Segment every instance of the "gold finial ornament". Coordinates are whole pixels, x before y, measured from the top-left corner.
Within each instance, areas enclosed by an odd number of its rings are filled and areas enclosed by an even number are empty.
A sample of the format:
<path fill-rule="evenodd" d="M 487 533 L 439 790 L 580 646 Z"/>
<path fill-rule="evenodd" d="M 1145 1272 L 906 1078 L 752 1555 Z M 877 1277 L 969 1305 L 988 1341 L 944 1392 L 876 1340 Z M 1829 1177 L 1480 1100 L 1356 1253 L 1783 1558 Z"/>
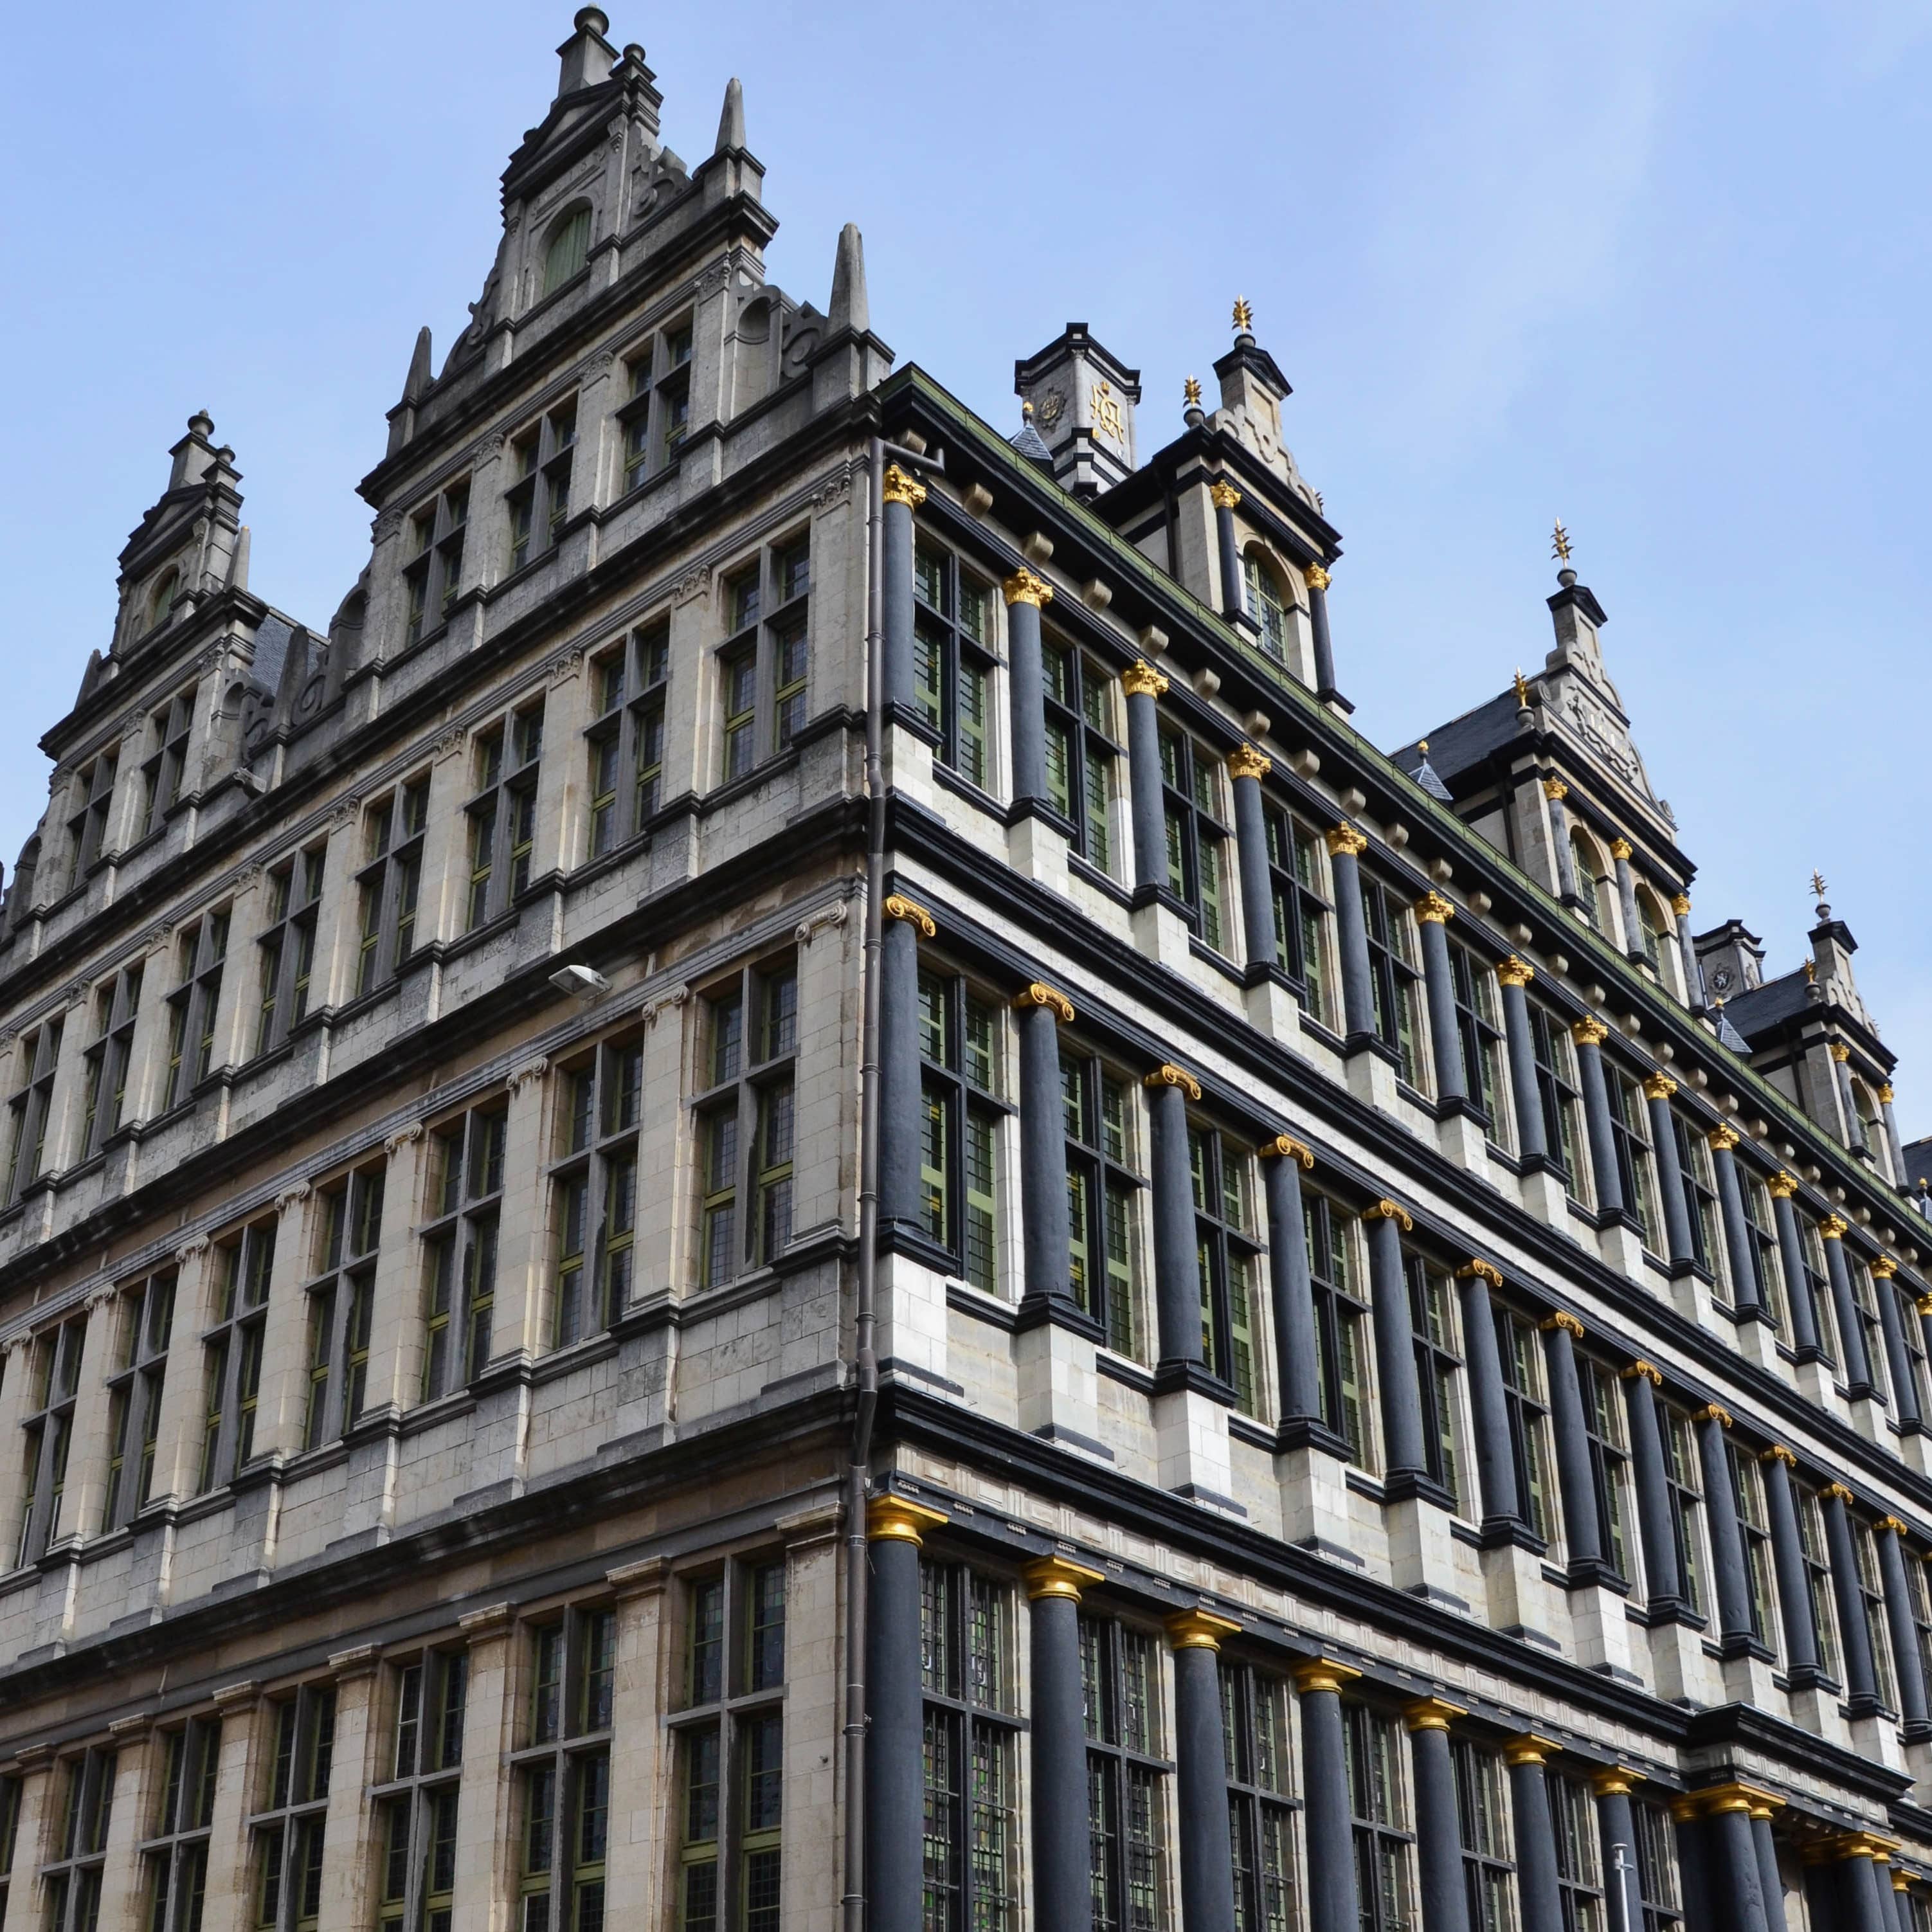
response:
<path fill-rule="evenodd" d="M 1534 967 L 1516 956 L 1511 955 L 1498 964 L 1495 970 L 1498 981 L 1504 987 L 1523 988 L 1534 979 Z"/>
<path fill-rule="evenodd" d="M 1446 924 L 1454 916 L 1456 908 L 1454 904 L 1440 892 L 1432 890 L 1416 902 L 1413 909 L 1418 922 L 1424 924 Z"/>
<path fill-rule="evenodd" d="M 1254 746 L 1244 743 L 1229 753 L 1227 761 L 1230 777 L 1234 779 L 1252 778 L 1258 781 L 1268 776 L 1272 769 L 1272 760 Z"/>
<path fill-rule="evenodd" d="M 1552 536 L 1552 559 L 1566 564 L 1570 562 L 1572 554 L 1572 547 L 1569 536 L 1562 520 L 1559 517 L 1555 522 Z"/>
<path fill-rule="evenodd" d="M 1126 695 L 1130 698 L 1142 696 L 1158 698 L 1167 692 L 1169 682 L 1166 676 L 1142 660 L 1138 660 L 1121 674 L 1121 682 Z"/>
<path fill-rule="evenodd" d="M 883 481 L 881 493 L 883 502 L 887 505 L 901 504 L 915 512 L 926 500 L 928 493 L 924 485 L 910 474 L 896 464 L 888 465 Z"/>
<path fill-rule="evenodd" d="M 1492 1289 L 1499 1290 L 1503 1287 L 1504 1278 L 1501 1270 L 1492 1264 L 1478 1258 L 1472 1258 L 1456 1270 L 1457 1279 L 1478 1279 L 1483 1280 Z"/>
<path fill-rule="evenodd" d="M 1328 572 L 1318 561 L 1311 562 L 1305 567 L 1304 574 L 1309 587 L 1312 590 L 1325 591 L 1331 582 Z"/>
<path fill-rule="evenodd" d="M 1546 798 L 1553 802 L 1560 802 L 1567 797 L 1569 788 L 1567 784 L 1558 777 L 1549 776 L 1543 780 L 1543 788 Z"/>
<path fill-rule="evenodd" d="M 1604 1022 L 1592 1016 L 1587 1016 L 1574 1023 L 1571 1030 L 1574 1040 L 1580 1046 L 1600 1046 L 1610 1030 Z"/>
<path fill-rule="evenodd" d="M 1215 482 L 1210 487 L 1210 499 L 1216 509 L 1232 511 L 1242 502 L 1242 495 L 1238 488 L 1223 480 Z"/>
<path fill-rule="evenodd" d="M 1816 976 L 1816 968 L 1815 958 L 1808 958 L 1803 962 L 1803 972 L 1808 982 L 1814 982 Z"/>
<path fill-rule="evenodd" d="M 1072 1024 L 1076 1016 L 1072 1003 L 1064 993 L 1043 982 L 1036 981 L 1030 982 L 1015 997 L 1012 1004 L 1016 1010 L 1038 1008 L 1051 1010 L 1062 1024 Z"/>
<path fill-rule="evenodd" d="M 1311 1170 L 1315 1164 L 1315 1157 L 1310 1148 L 1288 1135 L 1277 1135 L 1260 1145 L 1256 1150 L 1258 1157 L 1263 1159 L 1280 1158 L 1295 1161 L 1305 1170 Z"/>
<path fill-rule="evenodd" d="M 1202 1090 L 1198 1082 L 1184 1070 L 1171 1063 L 1166 1063 L 1144 1077 L 1144 1085 L 1150 1090 L 1165 1086 L 1178 1088 L 1183 1091 L 1190 1100 L 1198 1103 L 1202 1097 Z"/>
<path fill-rule="evenodd" d="M 1383 1220 L 1395 1222 L 1403 1232 L 1413 1232 L 1413 1218 L 1396 1203 L 1385 1198 L 1378 1201 L 1364 1211 L 1362 1218 L 1366 1222 Z"/>
<path fill-rule="evenodd" d="M 1252 311 L 1251 305 L 1245 297 L 1236 297 L 1233 305 L 1232 315 L 1233 327 L 1238 331 L 1251 330 L 1252 325 Z"/>
<path fill-rule="evenodd" d="M 1514 684 L 1519 709 L 1528 709 L 1531 704 L 1531 694 L 1527 681 L 1520 666 L 1514 674 Z"/>
<path fill-rule="evenodd" d="M 1368 843 L 1366 836 L 1352 826 L 1344 824 L 1332 828 L 1325 834 L 1325 841 L 1331 857 L 1345 856 L 1357 857 L 1366 849 Z"/>
<path fill-rule="evenodd" d="M 1054 592 L 1052 586 L 1032 571 L 1023 568 L 1004 581 L 1003 586 L 1004 599 L 1008 607 L 1025 603 L 1039 609 L 1052 600 Z"/>
<path fill-rule="evenodd" d="M 1815 898 L 1821 902 L 1824 899 L 1827 890 L 1827 883 L 1820 871 L 1814 869 L 1810 877 L 1810 885 Z"/>
<path fill-rule="evenodd" d="M 895 894 L 887 896 L 882 909 L 886 918 L 905 921 L 914 926 L 923 938 L 932 939 L 936 936 L 936 924 L 932 915 L 926 909 L 901 895 Z"/>
<path fill-rule="evenodd" d="M 1198 377 L 1190 375 L 1184 380 L 1184 404 L 1190 408 L 1201 406 L 1202 398 L 1202 385 Z"/>

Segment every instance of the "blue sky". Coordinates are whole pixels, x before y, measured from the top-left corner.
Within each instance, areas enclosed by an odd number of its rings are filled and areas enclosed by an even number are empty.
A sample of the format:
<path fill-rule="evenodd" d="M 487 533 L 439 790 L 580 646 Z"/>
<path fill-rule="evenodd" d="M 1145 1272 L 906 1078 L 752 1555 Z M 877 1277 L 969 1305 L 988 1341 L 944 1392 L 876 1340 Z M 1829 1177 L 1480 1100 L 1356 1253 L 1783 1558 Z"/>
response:
<path fill-rule="evenodd" d="M 1860 942 L 1860 982 L 1892 1048 L 1906 1135 L 1932 1131 L 1932 974 L 1915 834 L 1932 821 L 1926 728 L 1928 232 L 1920 196 L 1932 103 L 1932 6 L 1777 4 L 1184 6 L 1178 4 L 806 8 L 741 0 L 729 8 L 614 7 L 612 40 L 643 41 L 665 98 L 665 137 L 691 161 L 710 151 L 727 76 L 743 77 L 749 138 L 782 228 L 769 258 L 773 280 L 824 305 L 840 223 L 865 230 L 874 327 L 998 424 L 1012 422 L 1011 364 L 1077 318 L 1143 376 L 1143 448 L 1178 428 L 1182 381 L 1222 351 L 1235 293 L 1294 385 L 1287 434 L 1346 541 L 1330 598 L 1341 679 L 1369 735 L 1393 747 L 1487 696 L 1548 648 L 1549 526 L 1560 513 L 1610 620 L 1605 648 L 1652 772 L 1697 863 L 1696 922 L 1744 917 L 1782 971 L 1802 957 L 1814 865 Z M 480 287 L 498 232 L 496 177 L 520 133 L 544 112 L 571 8 L 517 0 L 334 0 L 326 8 L 110 1 L 85 14 L 16 9 L 0 92 L 12 460 L 0 472 L 8 698 L 0 727 L 0 854 L 10 861 L 46 798 L 38 734 L 71 703 L 88 650 L 107 640 L 117 550 L 165 479 L 165 452 L 194 408 L 207 407 L 243 472 L 256 592 L 321 625 L 365 560 L 369 515 L 352 485 L 378 459 L 418 326 L 432 325 L 439 362 Z"/>

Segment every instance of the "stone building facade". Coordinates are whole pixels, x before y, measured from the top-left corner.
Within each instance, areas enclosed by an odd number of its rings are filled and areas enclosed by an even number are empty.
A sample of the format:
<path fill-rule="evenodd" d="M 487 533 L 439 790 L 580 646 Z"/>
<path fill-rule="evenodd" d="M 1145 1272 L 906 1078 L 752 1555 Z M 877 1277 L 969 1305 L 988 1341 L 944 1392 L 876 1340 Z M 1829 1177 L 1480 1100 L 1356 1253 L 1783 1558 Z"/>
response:
<path fill-rule="evenodd" d="M 734 82 L 709 158 L 688 167 L 662 141 L 652 74 L 587 8 L 562 48 L 558 94 L 503 176 L 503 238 L 469 326 L 438 368 L 424 332 L 372 473 L 370 561 L 326 628 L 310 629 L 254 593 L 234 454 L 197 414 L 122 558 L 118 621 L 46 746 L 50 804 L 9 881 L 1 948 L 0 1932 L 600 1932 L 606 1921 L 691 1932 L 1923 1932 L 1932 1918 L 1932 1400 L 1928 1232 L 1846 926 L 1821 904 L 1804 970 L 1772 979 L 1742 922 L 1692 930 L 1687 858 L 1604 663 L 1602 608 L 1563 559 L 1544 668 L 1392 758 L 1351 729 L 1327 609 L 1340 542 L 1283 440 L 1288 384 L 1240 304 L 1211 409 L 1192 383 L 1178 434 L 1149 453 L 1138 375 L 1078 325 L 1016 367 L 1022 428 L 998 433 L 871 332 L 857 232 L 842 235 L 824 310 L 766 282 L 767 213 Z"/>

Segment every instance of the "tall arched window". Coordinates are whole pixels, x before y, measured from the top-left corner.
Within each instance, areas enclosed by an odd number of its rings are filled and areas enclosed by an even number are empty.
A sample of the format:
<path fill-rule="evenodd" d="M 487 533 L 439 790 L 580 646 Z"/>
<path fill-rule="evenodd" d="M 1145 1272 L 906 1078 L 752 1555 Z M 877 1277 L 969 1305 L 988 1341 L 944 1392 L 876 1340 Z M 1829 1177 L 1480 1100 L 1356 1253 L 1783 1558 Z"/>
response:
<path fill-rule="evenodd" d="M 585 266 L 591 234 L 592 214 L 588 206 L 580 206 L 562 217 L 552 229 L 545 255 L 543 294 L 549 295 L 576 275 Z"/>
<path fill-rule="evenodd" d="M 1666 976 L 1666 961 L 1669 950 L 1667 924 L 1654 895 L 1646 888 L 1640 888 L 1635 895 L 1638 914 L 1640 941 L 1645 958 L 1661 979 Z"/>
<path fill-rule="evenodd" d="M 1614 930 L 1606 892 L 1606 874 L 1603 861 L 1593 842 L 1582 830 L 1572 829 L 1570 842 L 1576 886 L 1585 919 L 1595 929 L 1606 934 Z"/>
<path fill-rule="evenodd" d="M 143 634 L 161 622 L 169 613 L 178 583 L 178 572 L 172 567 L 164 573 L 149 594 L 142 629 Z"/>
<path fill-rule="evenodd" d="M 1274 662 L 1286 665 L 1288 660 L 1288 604 L 1275 572 L 1256 551 L 1250 550 L 1243 559 L 1247 610 L 1259 626 L 1262 647 Z"/>

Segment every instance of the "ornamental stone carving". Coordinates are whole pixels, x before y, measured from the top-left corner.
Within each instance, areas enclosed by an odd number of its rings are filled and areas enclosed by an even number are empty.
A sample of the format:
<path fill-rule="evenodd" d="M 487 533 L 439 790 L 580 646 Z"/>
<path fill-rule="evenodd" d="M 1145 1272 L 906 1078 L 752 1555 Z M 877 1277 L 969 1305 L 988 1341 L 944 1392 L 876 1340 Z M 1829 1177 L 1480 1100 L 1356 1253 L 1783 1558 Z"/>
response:
<path fill-rule="evenodd" d="M 1009 608 L 1024 603 L 1040 609 L 1052 601 L 1054 593 L 1052 585 L 1031 570 L 1023 568 L 1004 580 L 1003 590 L 1004 602 Z"/>
<path fill-rule="evenodd" d="M 1479 1258 L 1472 1258 L 1456 1270 L 1457 1279 L 1480 1279 L 1494 1291 L 1503 1288 L 1504 1278 L 1501 1270 L 1492 1264 Z"/>
<path fill-rule="evenodd" d="M 1258 1156 L 1263 1159 L 1280 1158 L 1295 1161 L 1305 1170 L 1312 1170 L 1316 1161 L 1312 1149 L 1288 1136 L 1283 1134 L 1276 1136 L 1262 1144 L 1256 1150 Z"/>
<path fill-rule="evenodd" d="M 1061 1024 L 1071 1024 L 1076 1018 L 1076 1010 L 1071 1000 L 1062 992 L 1041 981 L 1030 982 L 1015 996 L 1012 1004 L 1016 1010 L 1024 1010 L 1032 1007 L 1051 1010 Z"/>
<path fill-rule="evenodd" d="M 1418 922 L 1446 925 L 1454 916 L 1456 909 L 1453 903 L 1439 892 L 1432 890 L 1414 903 L 1414 911 Z"/>
<path fill-rule="evenodd" d="M 1202 1096 L 1202 1090 L 1198 1082 L 1184 1070 L 1171 1063 L 1166 1063 L 1144 1077 L 1144 1085 L 1149 1089 L 1170 1087 L 1180 1089 L 1191 1101 L 1198 1102 Z"/>
<path fill-rule="evenodd" d="M 1345 824 L 1333 827 L 1325 834 L 1325 842 L 1330 856 L 1358 856 L 1366 848 L 1369 842 L 1366 836 L 1354 827 Z"/>
<path fill-rule="evenodd" d="M 1534 966 L 1512 954 L 1495 968 L 1498 980 L 1504 987 L 1522 988 L 1527 986 L 1535 976 Z"/>
<path fill-rule="evenodd" d="M 1272 768 L 1272 760 L 1253 746 L 1245 743 L 1229 753 L 1227 762 L 1231 778 L 1235 780 L 1248 779 L 1260 780 L 1268 776 Z"/>
<path fill-rule="evenodd" d="M 1157 699 L 1166 694 L 1170 686 L 1168 678 L 1144 660 L 1138 660 L 1120 674 L 1124 693 L 1129 698 L 1143 696 Z"/>
<path fill-rule="evenodd" d="M 929 940 L 935 938 L 938 927 L 932 915 L 914 902 L 898 893 L 887 896 L 882 910 L 886 918 L 904 921 L 914 926 L 923 938 Z"/>
<path fill-rule="evenodd" d="M 924 484 L 895 463 L 886 466 L 881 488 L 882 502 L 886 505 L 898 505 L 915 512 L 926 502 L 928 493 Z M 1011 594 L 1010 583 L 1007 603 L 1019 601 Z M 1022 572 L 1022 577 L 1030 574 Z"/>

